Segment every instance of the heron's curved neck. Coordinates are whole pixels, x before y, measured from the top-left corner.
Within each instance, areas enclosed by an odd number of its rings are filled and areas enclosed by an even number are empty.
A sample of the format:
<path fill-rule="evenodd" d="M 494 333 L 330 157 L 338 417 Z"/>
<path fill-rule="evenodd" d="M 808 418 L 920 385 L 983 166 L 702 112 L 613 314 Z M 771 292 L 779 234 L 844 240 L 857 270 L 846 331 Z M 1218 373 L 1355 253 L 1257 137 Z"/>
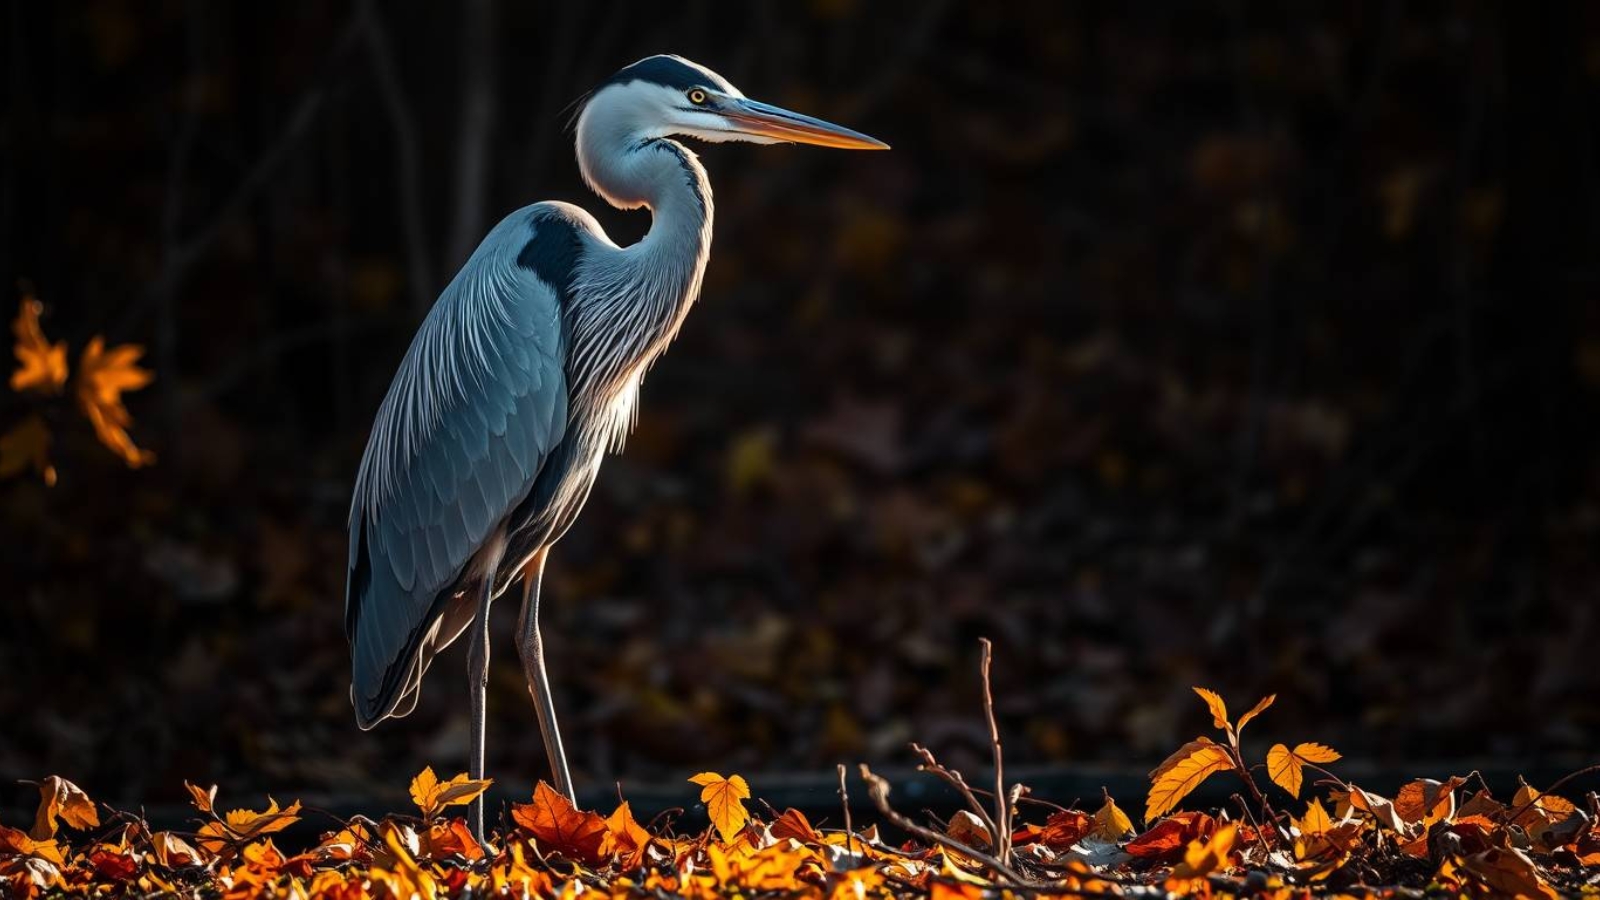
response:
<path fill-rule="evenodd" d="M 649 208 L 653 218 L 648 234 L 631 246 L 598 252 L 584 272 L 587 284 L 575 312 L 579 344 L 576 353 L 577 378 L 620 389 L 648 367 L 674 337 L 698 294 L 711 242 L 713 203 L 709 180 L 697 157 L 685 146 L 669 139 L 621 137 L 602 146 L 580 127 L 579 160 L 586 182 L 612 205 L 622 209 Z"/>

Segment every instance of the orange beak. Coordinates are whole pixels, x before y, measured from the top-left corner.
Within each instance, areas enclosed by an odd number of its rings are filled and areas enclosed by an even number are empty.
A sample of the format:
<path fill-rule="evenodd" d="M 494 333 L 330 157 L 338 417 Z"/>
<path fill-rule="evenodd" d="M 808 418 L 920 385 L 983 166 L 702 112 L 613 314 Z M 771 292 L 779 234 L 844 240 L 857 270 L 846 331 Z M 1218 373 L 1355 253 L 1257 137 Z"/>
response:
<path fill-rule="evenodd" d="M 767 104 L 745 98 L 738 98 L 731 101 L 718 112 L 737 127 L 741 132 L 774 140 L 853 150 L 887 150 L 889 145 L 879 140 L 844 127 Z"/>

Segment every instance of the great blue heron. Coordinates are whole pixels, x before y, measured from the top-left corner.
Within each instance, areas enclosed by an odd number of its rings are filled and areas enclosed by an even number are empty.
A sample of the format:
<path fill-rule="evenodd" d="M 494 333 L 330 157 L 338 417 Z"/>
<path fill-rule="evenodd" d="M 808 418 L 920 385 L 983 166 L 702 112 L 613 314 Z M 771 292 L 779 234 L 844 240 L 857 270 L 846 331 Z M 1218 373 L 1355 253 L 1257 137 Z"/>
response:
<path fill-rule="evenodd" d="M 607 450 L 618 450 L 633 421 L 641 377 L 672 340 L 698 294 L 711 243 L 713 205 L 709 179 L 694 153 L 671 137 L 762 143 L 796 142 L 848 149 L 887 149 L 887 144 L 848 129 L 749 99 L 719 74 L 680 57 L 659 54 L 625 67 L 589 94 L 576 123 L 576 156 L 585 182 L 614 208 L 651 210 L 649 233 L 630 247 L 617 247 L 588 212 L 567 203 L 545 202 L 521 208 L 494 227 L 440 296 L 419 329 L 380 407 L 357 476 L 351 511 L 345 626 L 353 660 L 352 703 L 362 729 L 413 710 L 430 660 L 470 626 L 471 777 L 483 777 L 489 607 L 520 576 L 523 589 L 518 648 L 557 789 L 574 798 L 546 673 L 538 619 L 540 584 L 548 550 L 576 520 Z M 482 800 L 471 809 L 474 830 L 482 835 Z"/>

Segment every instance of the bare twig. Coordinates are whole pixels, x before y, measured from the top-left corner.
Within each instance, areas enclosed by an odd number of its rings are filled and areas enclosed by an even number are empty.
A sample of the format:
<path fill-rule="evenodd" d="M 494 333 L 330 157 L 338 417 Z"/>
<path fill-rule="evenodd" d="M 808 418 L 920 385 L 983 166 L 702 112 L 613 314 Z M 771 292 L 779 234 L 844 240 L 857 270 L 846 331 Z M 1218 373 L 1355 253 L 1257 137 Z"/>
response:
<path fill-rule="evenodd" d="M 1003 876 L 1017 886 L 1025 886 L 1033 883 L 1002 861 L 987 853 L 970 847 L 943 834 L 918 824 L 894 810 L 887 801 L 891 786 L 886 780 L 872 772 L 864 762 L 860 767 L 860 773 L 868 786 L 869 794 L 880 814 L 892 824 L 926 842 L 937 845 L 972 858 L 988 866 L 996 873 Z"/>
<path fill-rule="evenodd" d="M 1005 788 L 1002 746 L 994 706 L 991 682 L 992 644 L 988 637 L 979 638 L 982 650 L 981 667 L 985 711 L 990 735 L 994 767 L 995 786 L 994 791 L 995 813 L 994 824 L 998 829 L 994 834 L 995 848 L 1000 859 L 1009 863 L 1011 844 L 1011 813 L 1012 803 Z"/>
<path fill-rule="evenodd" d="M 1600 764 L 1595 764 L 1575 771 L 1559 779 L 1547 789 L 1542 791 L 1534 791 L 1530 798 L 1512 809 L 1508 814 L 1507 821 L 1513 823 L 1520 814 L 1546 796 L 1552 794 L 1569 782 L 1578 777 L 1600 771 Z"/>
<path fill-rule="evenodd" d="M 997 832 L 998 828 L 987 807 L 977 799 L 974 790 L 966 783 L 963 775 L 940 764 L 929 750 L 919 744 L 913 742 L 910 749 L 924 760 L 918 767 L 919 771 L 927 772 L 940 778 L 955 789 L 993 837 Z"/>
<path fill-rule="evenodd" d="M 847 838 L 847 850 L 853 858 L 856 854 L 854 843 L 854 833 L 851 813 L 846 783 L 846 766 L 840 762 L 837 766 L 838 783 L 845 829 Z"/>

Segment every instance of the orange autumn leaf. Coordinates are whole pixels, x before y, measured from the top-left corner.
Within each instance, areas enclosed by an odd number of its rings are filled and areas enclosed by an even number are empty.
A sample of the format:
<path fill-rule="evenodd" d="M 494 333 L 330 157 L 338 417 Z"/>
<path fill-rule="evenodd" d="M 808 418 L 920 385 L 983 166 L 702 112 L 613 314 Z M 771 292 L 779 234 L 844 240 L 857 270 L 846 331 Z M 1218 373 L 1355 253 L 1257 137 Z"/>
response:
<path fill-rule="evenodd" d="M 195 785 L 185 781 L 184 786 L 191 796 L 193 804 L 201 813 L 214 814 L 214 802 L 217 791 L 217 785 L 213 784 L 209 789 L 202 789 Z"/>
<path fill-rule="evenodd" d="M 28 416 L 0 437 L 0 478 L 11 477 L 30 467 L 40 476 L 47 486 L 54 486 L 57 479 L 56 470 L 49 460 L 49 448 L 53 437 L 41 416 L 34 414 Z"/>
<path fill-rule="evenodd" d="M 39 784 L 40 800 L 30 838 L 41 841 L 55 837 L 58 820 L 75 829 L 86 829 L 100 825 L 97 809 L 85 792 L 75 784 L 58 776 L 50 775 Z"/>
<path fill-rule="evenodd" d="M 1270 694 L 1263 698 L 1251 709 L 1241 716 L 1235 727 L 1237 733 L 1242 731 L 1248 722 L 1270 707 L 1275 702 L 1276 694 Z"/>
<path fill-rule="evenodd" d="M 1319 764 L 1331 763 L 1341 758 L 1339 753 L 1324 745 L 1309 742 L 1299 744 L 1291 751 L 1285 744 L 1276 744 L 1269 750 L 1267 758 L 1267 771 L 1271 780 L 1297 799 L 1303 782 L 1303 767 L 1306 763 Z"/>
<path fill-rule="evenodd" d="M 737 774 L 725 779 L 719 773 L 703 772 L 687 780 L 702 787 L 701 800 L 706 804 L 708 816 L 725 843 L 733 841 L 750 817 L 742 801 L 751 797 L 751 792 L 745 780 Z"/>
<path fill-rule="evenodd" d="M 1214 726 L 1219 729 L 1227 730 L 1231 727 L 1226 705 L 1220 695 L 1215 692 L 1205 688 L 1196 686 L 1191 689 L 1205 702 L 1213 718 Z"/>
<path fill-rule="evenodd" d="M 122 392 L 142 389 L 154 378 L 151 372 L 135 365 L 144 350 L 139 345 L 126 344 L 106 350 L 102 336 L 95 336 L 86 346 L 80 359 L 77 381 L 77 397 L 80 405 L 102 443 L 126 462 L 129 467 L 136 468 L 153 463 L 156 458 L 152 452 L 138 448 L 126 431 L 133 421 L 121 398 Z"/>
<path fill-rule="evenodd" d="M 1172 809 L 1207 778 L 1216 772 L 1234 768 L 1234 763 L 1226 748 L 1202 737 L 1190 742 L 1173 754 L 1151 773 L 1152 786 L 1148 796 L 1145 817 L 1146 822 L 1152 822 L 1164 813 Z"/>
<path fill-rule="evenodd" d="M 1211 815 L 1201 812 L 1179 812 L 1165 818 L 1147 831 L 1128 843 L 1123 849 L 1129 854 L 1137 858 L 1169 859 L 1192 842 L 1201 841 L 1211 836 L 1216 831 L 1216 821 Z"/>
<path fill-rule="evenodd" d="M 536 787 L 531 804 L 512 804 L 512 819 L 536 839 L 541 850 L 547 853 L 557 853 L 582 862 L 595 863 L 603 858 L 601 848 L 609 833 L 605 820 L 595 813 L 577 810 L 566 797 L 541 781 Z"/>
<path fill-rule="evenodd" d="M 229 843 L 244 843 L 266 835 L 280 831 L 299 820 L 300 803 L 296 801 L 281 810 L 273 798 L 269 797 L 269 808 L 261 812 L 242 809 L 228 811 L 221 821 L 208 822 L 198 833 L 199 841 L 202 847 L 211 852 L 218 852 Z"/>
<path fill-rule="evenodd" d="M 60 845 L 54 840 L 35 840 L 22 830 L 0 825 L 0 855 L 8 854 L 35 857 L 49 861 L 57 865 L 63 864 L 64 860 Z"/>
<path fill-rule="evenodd" d="M 1209 839 L 1192 841 L 1186 848 L 1182 862 L 1173 869 L 1173 876 L 1180 878 L 1199 878 L 1229 867 L 1239 828 L 1237 823 L 1221 826 Z"/>
<path fill-rule="evenodd" d="M 12 389 L 19 392 L 29 390 L 47 393 L 59 393 L 68 378 L 65 342 L 49 343 L 43 334 L 39 319 L 43 304 L 31 297 L 24 297 L 13 325 L 15 339 L 14 352 L 19 364 L 10 381 Z"/>
<path fill-rule="evenodd" d="M 602 856 L 619 857 L 624 868 L 636 868 L 644 862 L 646 852 L 652 840 L 651 834 L 633 818 L 629 802 L 623 801 L 605 821 L 607 834 L 601 848 Z"/>
<path fill-rule="evenodd" d="M 413 779 L 410 786 L 410 796 L 421 811 L 424 819 L 431 820 L 449 806 L 466 805 L 481 795 L 492 783 L 492 779 L 473 780 L 465 773 L 460 773 L 447 781 L 440 782 L 430 766 L 426 768 Z"/>

